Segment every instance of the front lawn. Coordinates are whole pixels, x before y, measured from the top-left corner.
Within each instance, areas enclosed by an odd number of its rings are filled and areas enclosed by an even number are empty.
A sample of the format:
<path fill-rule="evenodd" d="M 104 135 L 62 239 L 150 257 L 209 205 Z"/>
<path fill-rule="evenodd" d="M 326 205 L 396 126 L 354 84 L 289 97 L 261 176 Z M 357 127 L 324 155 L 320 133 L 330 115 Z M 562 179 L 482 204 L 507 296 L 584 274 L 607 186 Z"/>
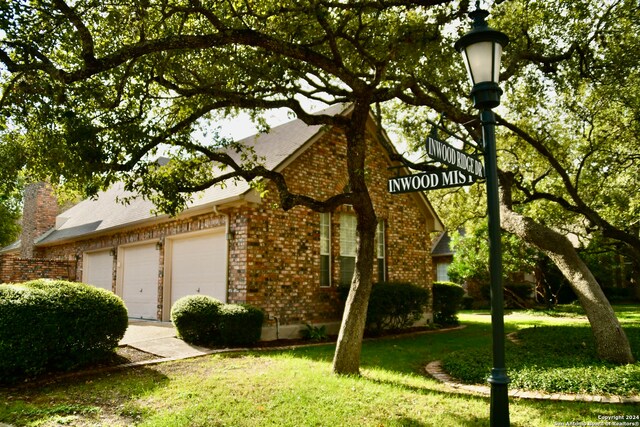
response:
<path fill-rule="evenodd" d="M 334 346 L 328 345 L 283 351 L 253 352 L 211 356 L 107 373 L 97 373 L 37 386 L 0 390 L 0 421 L 18 426 L 48 426 L 61 425 L 84 426 L 340 426 L 488 426 L 489 402 L 488 397 L 458 394 L 423 373 L 424 366 L 431 361 L 444 359 L 446 355 L 463 349 L 473 352 L 490 347 L 491 331 L 488 323 L 474 322 L 462 330 L 364 342 L 361 377 L 336 377 L 330 373 Z M 512 426 L 547 426 L 570 422 L 595 423 L 607 416 L 640 414 L 640 406 L 538 401 L 512 399 L 510 405 Z M 516 326 L 508 322 L 508 329 L 515 330 Z"/>
<path fill-rule="evenodd" d="M 578 393 L 628 396 L 640 394 L 640 363 L 618 366 L 598 360 L 590 327 L 579 306 L 560 306 L 551 318 L 546 317 L 549 311 L 538 312 L 530 310 L 514 312 L 506 315 L 505 320 L 508 331 L 516 331 L 515 341 L 507 340 L 506 345 L 507 366 L 512 388 L 542 391 L 548 393 Z M 465 383 L 474 384 L 484 384 L 488 375 L 485 367 L 491 364 L 492 357 L 490 348 L 478 347 L 474 349 L 465 349 L 445 355 L 442 366 L 449 374 Z M 636 306 L 627 305 L 614 307 L 629 340 L 634 354 L 640 356 L 640 325 L 638 321 L 638 311 Z M 489 321 L 489 316 L 477 312 L 460 315 L 464 322 L 479 322 L 485 324 Z"/>

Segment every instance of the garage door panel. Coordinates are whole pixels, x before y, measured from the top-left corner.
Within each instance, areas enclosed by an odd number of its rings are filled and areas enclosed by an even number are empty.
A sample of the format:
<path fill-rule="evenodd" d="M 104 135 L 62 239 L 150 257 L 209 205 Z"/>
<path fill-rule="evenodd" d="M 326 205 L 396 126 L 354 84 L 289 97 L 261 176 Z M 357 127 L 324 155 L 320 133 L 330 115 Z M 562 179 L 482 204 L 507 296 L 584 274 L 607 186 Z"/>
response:
<path fill-rule="evenodd" d="M 200 294 L 209 295 L 226 303 L 227 254 L 225 233 L 222 231 L 185 238 L 173 239 L 172 244 L 171 269 L 171 305 L 182 296 Z"/>
<path fill-rule="evenodd" d="M 148 319 L 157 319 L 159 260 L 159 254 L 154 244 L 150 244 L 123 248 L 123 262 L 122 279 L 123 299 L 129 312 L 129 317 Z"/>
<path fill-rule="evenodd" d="M 84 253 L 83 282 L 97 287 L 112 291 L 113 273 L 113 257 L 110 250 L 105 251 Z"/>

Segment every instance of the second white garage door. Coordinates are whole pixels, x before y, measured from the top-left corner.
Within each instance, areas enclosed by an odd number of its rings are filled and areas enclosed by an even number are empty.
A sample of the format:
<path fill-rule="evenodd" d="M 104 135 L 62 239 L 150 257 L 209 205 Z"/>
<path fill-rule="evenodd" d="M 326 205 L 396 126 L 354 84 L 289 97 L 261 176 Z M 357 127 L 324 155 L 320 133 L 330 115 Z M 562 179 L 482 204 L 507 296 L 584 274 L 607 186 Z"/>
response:
<path fill-rule="evenodd" d="M 121 248 L 121 263 L 122 297 L 129 313 L 129 317 L 147 319 L 157 319 L 159 268 L 159 253 L 156 247 L 156 243 L 145 244 Z"/>
<path fill-rule="evenodd" d="M 178 299 L 184 296 L 201 294 L 211 296 L 223 302 L 227 300 L 227 243 L 224 228 L 217 231 L 171 239 L 171 273 L 170 277 L 171 283 L 171 306 Z"/>

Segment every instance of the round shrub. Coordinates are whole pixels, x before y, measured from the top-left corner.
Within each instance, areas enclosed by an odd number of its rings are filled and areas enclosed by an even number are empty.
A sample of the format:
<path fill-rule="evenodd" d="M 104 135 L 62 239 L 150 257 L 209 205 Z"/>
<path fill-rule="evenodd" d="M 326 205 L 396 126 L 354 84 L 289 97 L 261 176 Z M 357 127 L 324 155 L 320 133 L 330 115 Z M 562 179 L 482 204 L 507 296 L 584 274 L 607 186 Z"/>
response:
<path fill-rule="evenodd" d="M 457 313 L 461 306 L 464 294 L 464 290 L 460 285 L 450 282 L 433 282 L 433 306 L 434 322 L 441 325 L 457 325 L 458 323 Z"/>
<path fill-rule="evenodd" d="M 200 345 L 210 345 L 219 342 L 219 330 L 218 326 L 220 317 L 220 310 L 223 305 L 221 301 L 206 295 L 190 295 L 179 299 L 175 302 L 171 310 L 171 320 L 176 329 L 178 336 L 186 342 L 191 344 Z"/>
<path fill-rule="evenodd" d="M 18 284 L 0 284 L 0 372 L 0 382 L 8 383 L 50 371 L 68 370 L 99 361 L 111 355 L 124 335 L 128 325 L 127 310 L 122 300 L 111 292 L 82 283 L 42 279 Z"/>
<path fill-rule="evenodd" d="M 258 308 L 248 305 L 226 304 L 221 307 L 219 327 L 220 335 L 220 344 L 229 345 L 249 345 L 255 343 L 260 339 L 262 326 L 264 318 L 264 313 Z"/>

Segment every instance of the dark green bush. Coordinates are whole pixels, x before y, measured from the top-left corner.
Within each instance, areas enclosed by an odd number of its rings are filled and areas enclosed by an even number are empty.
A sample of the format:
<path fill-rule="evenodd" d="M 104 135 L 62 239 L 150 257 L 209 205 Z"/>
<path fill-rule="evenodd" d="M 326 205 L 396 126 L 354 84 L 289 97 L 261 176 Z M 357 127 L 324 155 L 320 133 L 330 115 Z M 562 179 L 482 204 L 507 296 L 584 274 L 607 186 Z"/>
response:
<path fill-rule="evenodd" d="M 461 306 L 464 294 L 464 290 L 460 285 L 450 282 L 434 282 L 433 287 L 433 306 L 434 322 L 441 325 L 457 325 L 458 321 L 457 314 Z"/>
<path fill-rule="evenodd" d="M 623 302 L 630 302 L 634 301 L 635 297 L 634 292 L 632 288 L 620 288 L 608 287 L 603 289 L 603 291 L 610 302 L 620 303 Z"/>
<path fill-rule="evenodd" d="M 0 284 L 0 383 L 7 383 L 35 376 L 44 372 L 69 370 L 105 359 L 110 356 L 127 329 L 128 323 L 127 311 L 122 300 L 111 292 L 85 284 L 41 279 L 20 284 Z"/>
<path fill-rule="evenodd" d="M 260 338 L 264 315 L 262 311 L 249 305 L 224 304 L 215 298 L 204 295 L 190 295 L 177 300 L 171 311 L 171 319 L 177 331 L 179 337 L 190 344 L 210 346 L 223 345 L 248 345 L 257 342 Z"/>
<path fill-rule="evenodd" d="M 218 300 L 212 297 L 204 295 L 189 295 L 177 300 L 172 307 L 171 312 L 171 320 L 176 329 L 178 336 L 186 342 L 191 344 L 200 345 L 209 345 L 220 341 L 220 332 L 219 328 L 220 318 L 220 311 L 224 304 Z"/>
<path fill-rule="evenodd" d="M 226 304 L 220 307 L 219 327 L 220 337 L 219 343 L 225 345 L 249 345 L 255 343 L 260 339 L 262 326 L 264 318 L 264 313 L 259 309 L 249 305 Z"/>
<path fill-rule="evenodd" d="M 422 317 L 426 312 L 429 299 L 429 293 L 427 289 L 408 283 L 383 283 L 375 283 L 372 288 L 367 311 L 366 328 L 368 332 L 379 333 L 384 330 L 407 328 Z M 342 300 L 346 300 L 349 290 L 349 286 L 344 286 L 339 289 Z"/>

